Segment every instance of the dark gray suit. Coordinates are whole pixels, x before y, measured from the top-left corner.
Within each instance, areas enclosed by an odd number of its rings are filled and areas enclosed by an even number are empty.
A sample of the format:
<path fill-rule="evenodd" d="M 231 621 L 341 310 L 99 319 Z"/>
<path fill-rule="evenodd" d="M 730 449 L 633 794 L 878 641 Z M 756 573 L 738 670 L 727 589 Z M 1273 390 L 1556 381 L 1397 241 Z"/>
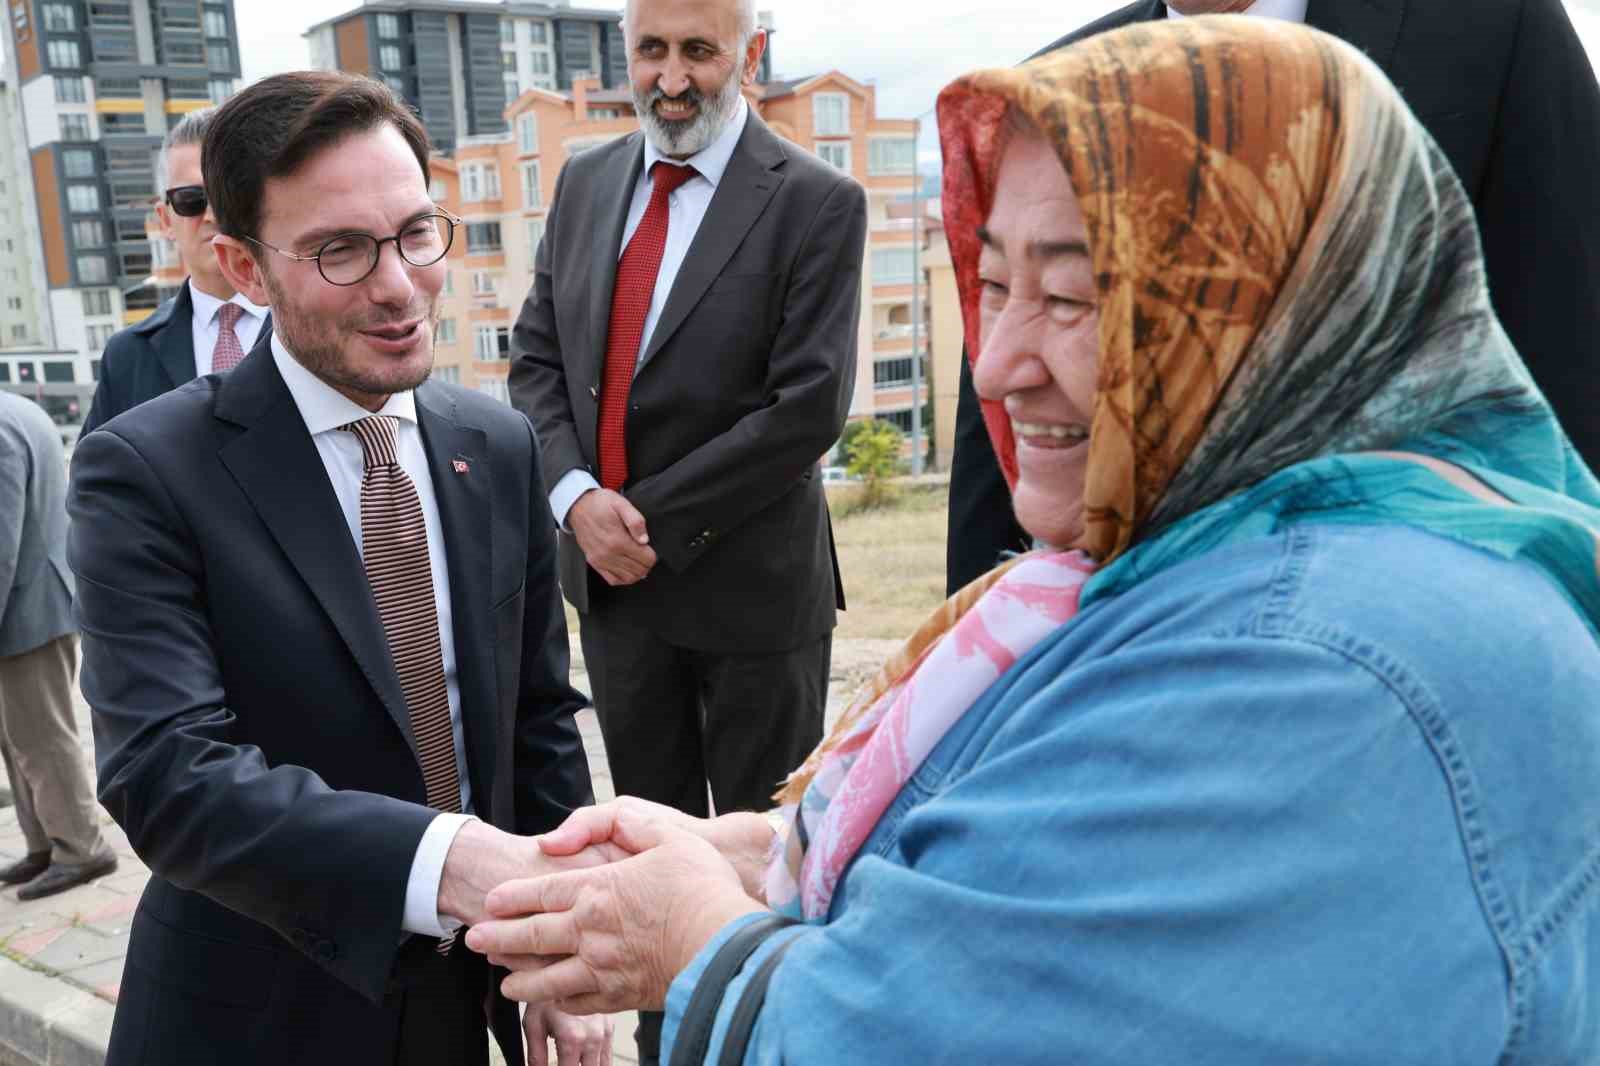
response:
<path fill-rule="evenodd" d="M 74 580 L 67 564 L 66 463 L 58 429 L 41 407 L 20 396 L 0 390 L 0 750 L 13 791 L 28 852 L 62 866 L 83 865 L 108 852 L 98 828 L 98 816 L 77 737 L 72 690 L 76 659 L 76 624 L 73 617 Z"/>
<path fill-rule="evenodd" d="M 193 306 L 187 279 L 175 296 L 162 303 L 147 319 L 118 332 L 108 341 L 101 360 L 99 379 L 91 406 L 82 428 L 85 435 L 123 412 L 196 378 L 192 320 Z M 257 336 L 258 341 L 271 334 L 270 315 Z"/>
<path fill-rule="evenodd" d="M 483 1062 L 486 1004 L 509 1063 L 523 1062 L 516 1010 L 464 944 L 444 960 L 428 938 L 400 937 L 407 880 L 420 838 L 431 820 L 406 703 L 362 562 L 316 446 L 264 340 L 233 372 L 206 376 L 141 406 L 79 442 L 72 468 L 70 560 L 79 578 L 84 639 L 83 689 L 94 714 L 101 797 L 153 874 L 136 911 L 108 1060 L 114 1066 L 148 1063 L 222 1064 L 339 1063 L 345 1066 Z M 568 642 L 554 574 L 554 546 L 531 427 L 521 415 L 479 393 L 430 382 L 416 390 L 416 409 L 446 546 L 465 763 L 477 816 L 512 833 L 546 832 L 593 797 L 574 714 L 584 701 L 568 684 Z"/>
<path fill-rule="evenodd" d="M 777 136 L 752 112 L 676 278 L 633 384 L 625 423 L 629 479 L 621 492 L 644 515 L 658 563 L 638 585 L 612 589 L 589 568 L 573 536 L 561 534 L 562 589 L 582 615 L 581 635 L 616 789 L 704 815 L 708 780 L 719 811 L 767 808 L 776 785 L 820 739 L 832 627 L 843 597 L 817 461 L 839 437 L 853 390 L 866 215 L 864 190 L 848 176 Z M 540 436 L 546 485 L 581 467 L 598 476 L 597 419 L 614 286 L 630 200 L 644 161 L 642 133 L 573 157 L 561 174 L 537 258 L 535 280 L 515 328 L 510 383 L 513 402 L 530 416 Z M 641 1041 L 642 1060 L 654 1057 L 648 1034 Z"/>

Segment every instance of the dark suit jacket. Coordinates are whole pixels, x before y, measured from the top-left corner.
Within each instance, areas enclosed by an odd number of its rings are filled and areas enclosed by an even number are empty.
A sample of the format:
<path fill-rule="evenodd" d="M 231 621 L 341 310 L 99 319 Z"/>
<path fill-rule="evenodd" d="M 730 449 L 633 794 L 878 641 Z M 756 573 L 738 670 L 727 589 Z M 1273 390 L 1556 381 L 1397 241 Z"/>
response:
<path fill-rule="evenodd" d="M 725 653 L 789 650 L 830 631 L 843 599 L 817 462 L 839 436 L 853 391 L 866 215 L 864 190 L 853 179 L 773 134 L 753 111 L 674 284 L 631 392 L 626 431 L 630 479 L 622 491 L 645 517 L 658 564 L 644 582 L 611 590 L 587 565 L 574 537 L 561 533 L 562 588 L 580 612 L 602 596 L 682 646 Z M 618 257 L 630 199 L 643 162 L 643 136 L 637 133 L 573 158 L 562 171 L 537 259 L 535 279 L 514 331 L 510 392 L 540 433 L 546 485 L 579 467 L 596 472 L 598 399 Z"/>
<path fill-rule="evenodd" d="M 186 279 L 176 295 L 161 304 L 148 318 L 115 334 L 109 340 L 102 355 L 99 378 L 92 404 L 81 431 L 85 435 L 119 414 L 196 378 L 196 364 L 193 346 L 191 293 Z M 271 335 L 271 320 L 269 315 L 257 337 L 257 342 Z"/>
<path fill-rule="evenodd" d="M 1383 69 L 1449 158 L 1475 205 L 1495 310 L 1579 453 L 1591 468 L 1600 471 L 1600 290 L 1600 202 L 1593 183 L 1600 170 L 1600 88 L 1560 0 L 1309 0 L 1307 23 L 1360 47 Z M 1013 518 L 1010 498 L 982 421 L 967 362 L 963 357 L 950 493 L 947 577 L 951 592 L 993 567 L 1000 551 L 1025 549 L 1029 538 Z M 1133 22 L 1166 17 L 1161 0 L 1139 0 L 1051 44 L 1044 53 Z"/>
<path fill-rule="evenodd" d="M 362 563 L 316 448 L 263 340 L 231 374 L 207 376 L 152 401 L 81 440 L 73 460 L 69 557 L 79 577 L 83 651 L 82 688 L 93 714 L 101 800 L 153 873 L 134 919 L 111 1062 L 392 1063 L 399 1018 L 392 990 L 407 982 L 400 935 L 405 889 L 417 844 L 431 819 L 405 703 Z M 429 382 L 415 394 L 447 549 L 466 759 L 476 813 L 498 827 L 525 834 L 548 830 L 592 797 L 587 765 L 573 715 L 584 701 L 568 684 L 568 643 L 555 577 L 555 550 L 534 435 L 524 416 L 471 391 Z M 496 1003 L 502 1045 L 520 1046 L 513 1005 Z"/>

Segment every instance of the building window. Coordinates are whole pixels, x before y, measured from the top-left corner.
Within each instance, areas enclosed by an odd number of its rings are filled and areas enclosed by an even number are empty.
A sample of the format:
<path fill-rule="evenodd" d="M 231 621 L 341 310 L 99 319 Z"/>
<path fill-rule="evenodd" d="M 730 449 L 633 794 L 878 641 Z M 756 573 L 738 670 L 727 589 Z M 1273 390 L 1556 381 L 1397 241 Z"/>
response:
<path fill-rule="evenodd" d="M 896 388 L 911 385 L 913 378 L 912 357 L 901 357 L 875 361 L 873 369 L 874 373 L 874 389 Z"/>
<path fill-rule="evenodd" d="M 485 381 L 479 383 L 477 390 L 503 403 L 510 404 L 510 399 L 507 381 Z"/>
<path fill-rule="evenodd" d="M 99 283 L 103 284 L 109 280 L 109 274 L 106 257 L 100 255 L 78 256 L 76 262 L 79 282 L 93 284 Z"/>
<path fill-rule="evenodd" d="M 913 261 L 914 251 L 909 247 L 896 247 L 892 248 L 880 248 L 872 250 L 872 282 L 879 285 L 886 284 L 908 284 L 912 282 L 914 265 Z"/>
<path fill-rule="evenodd" d="M 500 200 L 502 196 L 502 191 L 498 167 L 491 165 L 484 168 L 484 182 L 485 198 L 489 200 Z"/>
<path fill-rule="evenodd" d="M 521 166 L 523 207 L 528 210 L 542 209 L 541 174 L 541 164 L 537 161 L 526 163 Z"/>
<path fill-rule="evenodd" d="M 842 93 L 816 93 L 813 98 L 814 134 L 818 136 L 841 136 L 850 134 L 849 121 L 849 95 Z"/>
<path fill-rule="evenodd" d="M 908 175 L 915 172 L 915 142 L 908 138 L 874 138 L 869 141 L 869 175 Z"/>
<path fill-rule="evenodd" d="M 498 169 L 492 165 L 468 164 L 461 167 L 462 202 L 479 202 L 485 200 L 497 200 L 501 198 L 501 190 Z"/>
<path fill-rule="evenodd" d="M 233 59 L 231 45 L 212 43 L 207 47 L 207 56 L 209 69 L 213 71 L 229 71 L 233 69 Z"/>
<path fill-rule="evenodd" d="M 817 142 L 817 154 L 824 161 L 847 173 L 851 171 L 851 146 L 849 141 L 837 141 L 833 142 Z"/>
<path fill-rule="evenodd" d="M 226 40 L 229 36 L 226 12 L 212 9 L 207 9 L 204 13 L 205 36 Z"/>
<path fill-rule="evenodd" d="M 115 218 L 116 240 L 123 242 L 133 242 L 144 241 L 149 238 L 145 228 L 143 213 L 136 215 L 123 215 Z"/>
<path fill-rule="evenodd" d="M 95 176 L 95 159 L 93 151 L 88 149 L 64 149 L 62 153 L 63 170 L 66 178 L 91 178 Z"/>
<path fill-rule="evenodd" d="M 95 26 L 127 26 L 131 24 L 131 3 L 127 0 L 93 0 L 89 5 L 90 23 Z"/>
<path fill-rule="evenodd" d="M 136 99 L 142 97 L 142 88 L 139 78 L 119 78 L 101 77 L 96 80 L 95 90 L 98 97 L 106 99 L 114 98 L 121 99 Z"/>
<path fill-rule="evenodd" d="M 509 18 L 501 18 L 499 27 L 500 33 L 500 38 L 503 45 L 515 45 L 515 29 L 513 21 Z"/>
<path fill-rule="evenodd" d="M 67 187 L 69 211 L 81 213 L 91 213 L 100 211 L 99 188 L 95 185 L 75 184 Z"/>
<path fill-rule="evenodd" d="M 453 271 L 447 270 L 445 275 L 444 284 L 442 290 L 442 295 L 446 296 L 450 296 L 454 294 Z"/>
<path fill-rule="evenodd" d="M 517 118 L 517 131 L 519 152 L 523 154 L 535 154 L 539 151 L 538 142 L 538 119 L 535 113 L 525 113 Z"/>
<path fill-rule="evenodd" d="M 211 103 L 219 105 L 226 101 L 235 91 L 234 79 L 225 78 L 223 79 L 212 79 L 208 81 L 209 96 Z"/>
<path fill-rule="evenodd" d="M 545 52 L 535 52 L 531 54 L 532 68 L 533 73 L 538 76 L 548 76 L 551 72 L 551 63 L 549 54 Z"/>
<path fill-rule="evenodd" d="M 480 326 L 475 330 L 474 347 L 474 355 L 478 360 L 485 361 L 503 360 L 509 358 L 509 327 Z"/>
<path fill-rule="evenodd" d="M 536 264 L 538 250 L 545 232 L 546 222 L 544 218 L 534 218 L 525 220 L 525 224 L 528 253 L 528 261 L 530 269 Z"/>
<path fill-rule="evenodd" d="M 379 38 L 390 39 L 397 39 L 401 37 L 400 25 L 398 16 L 393 14 L 378 14 L 377 19 L 377 34 Z"/>
<path fill-rule="evenodd" d="M 435 365 L 432 374 L 434 378 L 443 383 L 455 385 L 460 385 L 460 368 L 456 366 L 441 366 Z"/>
<path fill-rule="evenodd" d="M 468 254 L 489 254 L 501 252 L 502 248 L 501 226 L 499 222 L 488 222 L 486 223 L 468 223 L 466 227 Z"/>
<path fill-rule="evenodd" d="M 401 48 L 396 45 L 382 45 L 379 51 L 379 59 L 380 67 L 389 71 L 399 71 L 402 67 Z"/>
<path fill-rule="evenodd" d="M 208 82 L 204 79 L 190 78 L 169 78 L 166 83 L 167 96 L 172 99 L 206 101 L 210 96 Z"/>
<path fill-rule="evenodd" d="M 93 351 L 102 350 L 116 331 L 116 325 L 96 325 L 87 327 L 88 348 Z"/>
<path fill-rule="evenodd" d="M 72 383 L 75 379 L 73 363 L 67 361 L 51 360 L 42 363 L 43 371 L 44 382 L 57 384 Z"/>
<path fill-rule="evenodd" d="M 452 318 L 441 318 L 438 323 L 436 341 L 440 343 L 449 344 L 455 343 L 457 339 L 456 320 Z"/>
<path fill-rule="evenodd" d="M 87 98 L 84 79 L 76 76 L 68 76 L 54 78 L 55 97 L 58 103 L 85 103 Z"/>
<path fill-rule="evenodd" d="M 78 248 L 85 248 L 103 247 L 105 243 L 105 230 L 103 222 L 97 219 L 91 220 L 77 220 L 72 223 L 73 241 Z"/>
<path fill-rule="evenodd" d="M 13 341 L 20 342 L 26 340 L 27 336 L 27 326 L 22 324 L 12 325 L 12 337 Z"/>
<path fill-rule="evenodd" d="M 94 59 L 99 62 L 133 62 L 136 58 L 136 43 L 132 33 L 121 31 L 106 33 L 96 33 L 91 36 L 91 48 Z"/>
<path fill-rule="evenodd" d="M 509 103 L 518 99 L 521 93 L 521 85 L 517 74 L 513 71 L 507 71 L 503 76 L 503 85 L 504 99 Z"/>
<path fill-rule="evenodd" d="M 474 272 L 472 292 L 475 296 L 493 296 L 497 291 L 497 282 L 494 274 L 485 272 Z"/>
<path fill-rule="evenodd" d="M 146 124 L 145 115 L 141 112 L 133 113 L 108 113 L 100 115 L 101 135 L 123 134 L 140 135 L 146 134 Z"/>
<path fill-rule="evenodd" d="M 130 175 L 121 180 L 112 180 L 110 184 L 111 198 L 114 207 L 146 207 L 155 200 L 154 177 L 148 174 L 141 177 Z"/>
<path fill-rule="evenodd" d="M 109 290 L 81 290 L 84 315 L 89 317 L 100 316 L 108 316 L 112 314 L 110 295 Z"/>
<path fill-rule="evenodd" d="M 529 22 L 530 41 L 533 45 L 542 46 L 548 44 L 548 28 L 547 23 L 540 21 Z"/>
<path fill-rule="evenodd" d="M 162 55 L 167 63 L 182 65 L 200 65 L 205 62 L 206 54 L 205 46 L 200 38 L 171 36 L 165 38 L 162 45 Z M 227 46 L 212 45 L 213 48 Z"/>
<path fill-rule="evenodd" d="M 41 5 L 42 20 L 47 31 L 69 33 L 77 30 L 74 8 L 64 3 L 46 3 Z"/>
<path fill-rule="evenodd" d="M 70 67 L 74 68 L 82 66 L 79 46 L 76 41 L 60 40 L 51 40 L 48 44 L 48 56 L 51 67 L 59 68 Z"/>
<path fill-rule="evenodd" d="M 191 29 L 198 28 L 201 24 L 201 16 L 199 6 L 196 0 L 164 0 L 160 5 L 161 20 L 164 27 Z"/>

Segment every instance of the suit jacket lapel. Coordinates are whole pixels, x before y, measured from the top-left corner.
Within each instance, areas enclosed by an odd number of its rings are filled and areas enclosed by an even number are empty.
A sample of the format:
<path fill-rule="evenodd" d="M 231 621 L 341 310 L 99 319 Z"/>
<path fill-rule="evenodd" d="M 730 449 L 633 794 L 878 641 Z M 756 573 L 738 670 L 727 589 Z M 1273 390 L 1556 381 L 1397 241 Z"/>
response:
<path fill-rule="evenodd" d="M 618 262 L 621 252 L 623 236 L 634 189 L 643 166 L 643 136 L 637 134 L 629 138 L 628 167 L 612 167 L 604 169 L 595 194 L 598 246 L 590 265 L 591 328 L 589 333 L 592 343 L 584 354 L 590 361 L 582 370 L 584 382 L 598 389 L 608 339 L 609 323 Z"/>
<path fill-rule="evenodd" d="M 174 387 L 178 387 L 197 377 L 192 327 L 193 307 L 189 287 L 186 282 L 179 290 L 166 323 L 151 338 L 157 359 Z"/>
<path fill-rule="evenodd" d="M 745 128 L 680 269 L 642 359 L 650 361 L 685 320 L 730 259 L 784 180 L 780 169 L 786 158 L 782 144 L 751 108 Z"/>
<path fill-rule="evenodd" d="M 451 592 L 452 627 L 466 757 L 475 805 L 480 816 L 489 814 L 497 725 L 495 649 L 489 613 L 491 609 L 491 472 L 488 468 L 486 440 L 483 430 L 457 423 L 457 407 L 444 389 L 426 385 L 416 391 L 417 411 L 442 528 Z"/>
<path fill-rule="evenodd" d="M 1402 0 L 1308 0 L 1307 23 L 1313 27 L 1341 38 L 1365 52 L 1371 60 L 1387 73 L 1391 68 L 1405 14 L 1406 3 Z"/>
<path fill-rule="evenodd" d="M 221 449 L 220 458 L 340 634 L 363 673 L 414 751 L 416 746 L 405 701 L 362 562 L 320 456 L 300 414 L 272 359 L 269 339 L 264 335 L 249 355 L 219 386 L 216 416 L 246 429 Z"/>

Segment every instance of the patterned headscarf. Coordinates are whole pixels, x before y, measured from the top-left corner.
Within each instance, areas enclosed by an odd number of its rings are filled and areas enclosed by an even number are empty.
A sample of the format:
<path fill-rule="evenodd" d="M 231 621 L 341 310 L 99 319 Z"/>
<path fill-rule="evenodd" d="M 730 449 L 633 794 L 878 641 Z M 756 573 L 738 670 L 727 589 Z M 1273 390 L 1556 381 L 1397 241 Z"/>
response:
<path fill-rule="evenodd" d="M 1013 560 L 952 597 L 883 668 L 781 793 L 791 831 L 780 836 L 767 876 L 768 901 L 815 918 L 828 913 L 834 887 L 905 779 L 997 676 L 1089 604 L 1217 547 L 1302 522 L 1408 524 L 1542 567 L 1593 628 L 1600 624 L 1600 486 L 1577 458 L 1491 311 L 1472 207 L 1446 159 L 1374 65 L 1335 37 L 1277 20 L 1216 16 L 1137 25 L 1094 38 L 1016 69 L 976 72 L 941 93 L 945 220 L 972 359 L 979 358 L 979 228 L 990 214 L 1001 156 L 1018 127 L 1038 130 L 1057 152 L 1083 211 L 1099 297 L 1100 355 L 1079 543 Z M 1018 477 L 1008 418 L 999 403 L 985 401 L 984 416 L 1008 483 Z"/>

